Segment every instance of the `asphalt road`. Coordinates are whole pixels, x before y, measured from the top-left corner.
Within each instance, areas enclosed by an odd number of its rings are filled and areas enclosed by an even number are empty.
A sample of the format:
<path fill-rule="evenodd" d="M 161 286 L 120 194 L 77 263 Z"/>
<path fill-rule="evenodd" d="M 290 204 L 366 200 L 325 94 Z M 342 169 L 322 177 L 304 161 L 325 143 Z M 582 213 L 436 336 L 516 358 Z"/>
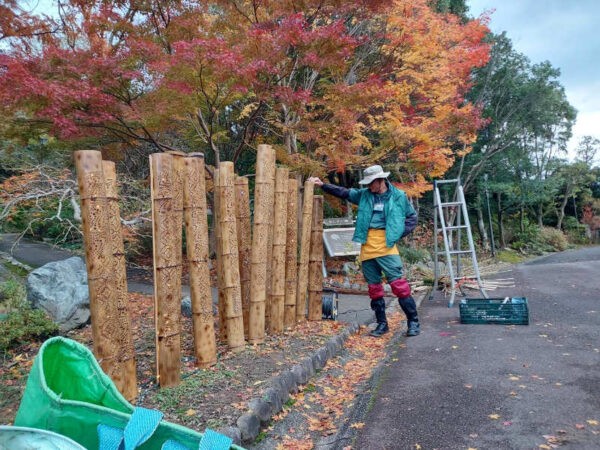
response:
<path fill-rule="evenodd" d="M 339 449 L 351 444 L 354 450 L 413 449 L 479 449 L 538 449 L 552 448 L 585 450 L 600 449 L 600 246 L 550 255 L 515 267 L 511 271 L 497 274 L 497 278 L 514 278 L 515 286 L 489 292 L 490 297 L 527 297 L 530 311 L 530 325 L 461 324 L 457 300 L 451 309 L 441 294 L 421 304 L 422 334 L 418 337 L 400 340 L 366 393 L 360 396 L 347 424 L 364 422 L 362 429 L 347 426 L 337 440 Z"/>

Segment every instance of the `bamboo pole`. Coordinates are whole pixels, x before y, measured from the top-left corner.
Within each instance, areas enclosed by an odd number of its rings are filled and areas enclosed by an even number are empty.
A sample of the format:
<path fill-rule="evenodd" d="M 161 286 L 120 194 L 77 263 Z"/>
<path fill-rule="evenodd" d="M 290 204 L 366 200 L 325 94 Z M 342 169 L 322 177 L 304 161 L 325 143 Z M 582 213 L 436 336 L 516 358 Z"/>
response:
<path fill-rule="evenodd" d="M 204 158 L 203 153 L 191 153 L 184 159 L 184 167 L 183 202 L 186 236 L 186 247 L 189 270 L 194 341 L 194 351 L 198 367 L 204 368 L 215 364 L 217 359 L 212 296 L 212 290 L 210 278 L 207 209 Z"/>
<path fill-rule="evenodd" d="M 217 279 L 218 311 L 219 331 L 219 338 L 221 342 L 227 342 L 227 324 L 225 312 L 224 280 L 223 277 L 224 271 L 222 257 L 222 250 L 220 246 L 222 241 L 222 237 L 221 228 L 219 224 L 220 218 L 220 197 L 221 195 L 219 171 L 217 167 L 213 173 L 213 221 L 215 241 L 215 252 L 216 256 L 215 260 Z"/>
<path fill-rule="evenodd" d="M 115 277 L 116 297 L 116 308 L 118 328 L 114 334 L 114 338 L 120 351 L 117 358 L 121 366 L 122 380 L 113 380 L 120 391 L 128 401 L 133 401 L 137 396 L 137 385 L 136 364 L 130 318 L 128 310 L 128 291 L 125 256 L 122 233 L 115 163 L 111 161 L 102 161 L 107 200 L 107 209 L 108 219 L 106 236 L 111 249 L 113 268 L 111 272 Z"/>
<path fill-rule="evenodd" d="M 237 239 L 237 230 L 235 204 L 235 176 L 233 162 L 226 161 L 219 164 L 219 185 L 220 189 L 219 210 L 219 225 L 221 242 L 219 246 L 221 253 L 223 273 L 223 286 L 225 306 L 224 312 L 227 325 L 227 341 L 229 348 L 233 351 L 242 351 L 245 344 L 240 282 L 239 257 Z"/>
<path fill-rule="evenodd" d="M 313 211 L 311 231 L 311 237 L 309 263 L 309 280 L 308 289 L 309 295 L 308 316 L 308 320 L 314 321 L 322 319 L 322 299 L 323 277 L 322 267 L 323 263 L 323 196 L 317 195 L 313 199 Z"/>
<path fill-rule="evenodd" d="M 176 182 L 174 178 L 174 156 L 163 152 L 150 155 L 151 192 L 152 198 L 154 279 L 155 320 L 156 334 L 156 359 L 157 379 L 161 387 L 165 387 L 178 385 L 180 381 L 181 327 L 180 323 L 181 271 L 181 245 L 177 246 L 180 242 L 181 228 L 181 222 L 177 221 L 177 213 L 178 207 L 174 193 Z"/>
<path fill-rule="evenodd" d="M 277 168 L 276 171 L 274 201 L 273 236 L 272 266 L 271 283 L 271 310 L 269 330 L 273 333 L 282 333 L 284 329 L 285 280 L 286 278 L 286 251 L 287 205 L 289 169 L 285 168 Z"/>
<path fill-rule="evenodd" d="M 297 275 L 298 267 L 297 268 L 298 255 L 298 183 L 296 179 L 288 179 L 287 211 L 286 242 L 286 269 L 284 319 L 284 328 L 291 328 L 295 326 L 296 318 Z"/>
<path fill-rule="evenodd" d="M 300 240 L 300 260 L 298 268 L 298 280 L 296 312 L 296 322 L 305 320 L 307 304 L 308 278 L 308 271 L 310 251 L 310 247 L 312 223 L 313 207 L 314 183 L 306 180 L 304 187 L 302 213 L 302 226 Z"/>
<path fill-rule="evenodd" d="M 93 349 L 95 355 L 105 373 L 112 379 L 119 390 L 127 397 L 131 399 L 136 397 L 135 360 L 131 359 L 133 350 L 131 341 L 127 341 L 127 335 L 132 329 L 125 325 L 128 321 L 126 304 L 124 310 L 118 310 L 124 295 L 126 302 L 127 287 L 115 277 L 115 242 L 109 238 L 111 222 L 109 216 L 110 212 L 101 152 L 89 150 L 75 151 L 75 158 L 82 213 L 82 220 L 91 314 Z M 133 375 L 130 370 L 133 363 Z"/>
<path fill-rule="evenodd" d="M 251 269 L 251 219 L 249 197 L 248 179 L 245 177 L 237 177 L 235 183 L 235 195 L 237 230 L 238 240 L 239 259 L 240 281 L 244 327 L 244 333 L 246 337 L 248 336 L 249 318 L 250 287 Z"/>
<path fill-rule="evenodd" d="M 263 343 L 265 336 L 265 306 L 267 290 L 267 250 L 269 242 L 269 231 L 273 208 L 274 196 L 275 154 L 274 150 L 270 145 L 258 145 L 257 155 L 255 189 L 254 196 L 254 220 L 252 241 L 250 302 L 249 321 L 249 343 Z"/>

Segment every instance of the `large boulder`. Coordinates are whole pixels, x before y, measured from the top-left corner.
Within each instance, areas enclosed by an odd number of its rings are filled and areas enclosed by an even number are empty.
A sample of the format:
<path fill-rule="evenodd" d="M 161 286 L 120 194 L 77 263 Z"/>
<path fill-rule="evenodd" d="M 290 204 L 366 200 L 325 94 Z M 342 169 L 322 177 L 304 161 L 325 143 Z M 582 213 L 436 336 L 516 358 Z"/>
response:
<path fill-rule="evenodd" d="M 61 261 L 51 262 L 31 272 L 27 279 L 27 296 L 33 307 L 44 310 L 59 326 L 62 332 L 68 331 L 87 323 L 90 318 L 89 296 L 86 267 L 82 257 L 72 257 Z"/>

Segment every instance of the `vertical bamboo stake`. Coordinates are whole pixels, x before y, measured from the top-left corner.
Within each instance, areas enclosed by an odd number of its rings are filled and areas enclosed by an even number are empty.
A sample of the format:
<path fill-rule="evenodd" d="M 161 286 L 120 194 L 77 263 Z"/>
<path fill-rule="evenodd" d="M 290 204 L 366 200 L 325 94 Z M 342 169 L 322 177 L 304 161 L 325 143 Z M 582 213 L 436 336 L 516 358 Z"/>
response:
<path fill-rule="evenodd" d="M 309 282 L 308 289 L 309 293 L 308 320 L 314 321 L 322 319 L 322 298 L 323 276 L 322 268 L 323 262 L 323 238 L 322 233 L 323 223 L 323 196 L 318 195 L 313 197 L 313 210 L 309 264 Z"/>
<path fill-rule="evenodd" d="M 248 180 L 246 177 L 237 177 L 235 183 L 235 196 L 237 229 L 239 258 L 240 281 L 244 327 L 244 334 L 248 337 L 249 317 L 250 287 L 251 267 L 251 222 Z"/>
<path fill-rule="evenodd" d="M 181 223 L 177 224 L 177 211 L 178 207 L 175 203 L 174 189 L 175 189 L 173 156 L 165 153 L 150 154 L 151 193 L 152 197 L 154 277 L 156 343 L 157 378 L 161 387 L 174 386 L 180 383 L 180 364 L 181 342 L 180 330 L 181 264 L 181 245 L 177 248 L 177 242 L 181 241 L 175 235 L 181 235 Z"/>
<path fill-rule="evenodd" d="M 298 183 L 296 179 L 288 179 L 287 209 L 286 244 L 286 270 L 284 318 L 284 328 L 290 328 L 294 327 L 296 320 L 297 273 L 298 269 L 297 265 L 298 257 Z"/>
<path fill-rule="evenodd" d="M 121 310 L 119 312 L 119 288 L 123 289 L 122 285 L 118 286 L 115 276 L 114 243 L 109 237 L 109 204 L 106 191 L 101 152 L 89 150 L 75 151 L 75 159 L 81 203 L 86 262 L 90 300 L 93 347 L 94 353 L 105 373 L 111 378 L 122 393 L 130 398 L 136 396 L 132 389 L 128 371 L 131 363 L 127 357 L 131 355 L 132 348 L 123 347 L 127 340 L 126 334 L 131 328 L 122 330 Z M 133 382 L 135 386 L 135 361 L 133 361 Z M 125 306 L 123 314 L 128 314 Z M 125 285 L 125 296 L 127 290 Z"/>
<path fill-rule="evenodd" d="M 238 247 L 237 240 L 237 230 L 235 204 L 235 176 L 233 162 L 221 162 L 219 168 L 219 185 L 220 189 L 219 210 L 219 222 L 221 243 L 219 246 L 221 253 L 223 273 L 223 286 L 225 305 L 225 317 L 227 324 L 227 342 L 230 349 L 234 351 L 242 351 L 245 344 L 241 296 Z"/>
<path fill-rule="evenodd" d="M 274 202 L 273 237 L 272 265 L 271 282 L 271 307 L 270 324 L 269 328 L 272 333 L 282 333 L 284 329 L 285 280 L 286 274 L 286 242 L 287 212 L 287 201 L 289 169 L 285 168 L 277 168 L 276 172 Z"/>
<path fill-rule="evenodd" d="M 251 261 L 251 286 L 249 320 L 249 343 L 263 343 L 265 335 L 265 306 L 267 290 L 267 249 L 269 241 L 269 230 L 273 207 L 274 195 L 275 153 L 273 148 L 268 145 L 258 145 L 256 171 L 256 180 L 254 198 L 254 218 Z"/>
<path fill-rule="evenodd" d="M 204 170 L 204 155 L 200 153 L 191 153 L 184 161 L 184 200 L 183 204 L 185 221 L 186 237 L 186 246 L 189 269 L 193 328 L 194 338 L 194 351 L 198 366 L 204 368 L 215 364 L 217 360 L 212 299 L 212 289 L 210 279 L 206 189 Z"/>
<path fill-rule="evenodd" d="M 111 248 L 111 253 L 113 265 L 111 272 L 114 276 L 116 292 L 116 307 L 118 328 L 113 337 L 120 351 L 117 358 L 121 366 L 122 380 L 113 380 L 125 398 L 131 401 L 137 397 L 137 382 L 135 352 L 133 344 L 131 325 L 128 309 L 128 293 L 125 256 L 122 234 L 116 177 L 115 163 L 110 161 L 102 161 L 107 200 L 107 211 L 108 219 L 106 236 Z"/>
<path fill-rule="evenodd" d="M 213 173 L 213 204 L 214 208 L 213 215 L 214 234 L 215 236 L 216 258 L 215 262 L 217 278 L 218 311 L 219 329 L 219 338 L 221 342 L 227 342 L 227 324 L 225 312 L 224 279 L 223 278 L 224 271 L 222 257 L 222 250 L 220 246 L 222 242 L 222 234 L 220 224 L 220 199 L 221 195 L 220 180 L 219 176 L 220 172 L 217 167 Z"/>
<path fill-rule="evenodd" d="M 304 188 L 302 214 L 302 225 L 300 241 L 300 260 L 298 268 L 298 280 L 296 312 L 296 321 L 303 321 L 305 318 L 307 304 L 308 274 L 309 259 L 313 209 L 314 183 L 307 181 L 304 184 Z"/>

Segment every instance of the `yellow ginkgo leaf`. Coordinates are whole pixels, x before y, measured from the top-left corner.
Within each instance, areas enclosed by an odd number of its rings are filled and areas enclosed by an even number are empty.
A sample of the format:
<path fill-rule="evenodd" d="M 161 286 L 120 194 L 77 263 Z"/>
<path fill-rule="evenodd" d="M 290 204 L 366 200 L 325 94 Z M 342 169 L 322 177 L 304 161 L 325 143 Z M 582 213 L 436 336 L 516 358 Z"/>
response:
<path fill-rule="evenodd" d="M 488 417 L 493 420 L 498 420 L 500 417 L 500 415 L 496 414 L 490 414 Z"/>
<path fill-rule="evenodd" d="M 592 419 L 588 420 L 587 421 L 588 424 L 594 426 L 596 426 L 600 423 L 596 420 Z"/>
<path fill-rule="evenodd" d="M 193 409 L 188 409 L 185 414 L 187 416 L 193 416 L 197 414 L 197 411 Z"/>

